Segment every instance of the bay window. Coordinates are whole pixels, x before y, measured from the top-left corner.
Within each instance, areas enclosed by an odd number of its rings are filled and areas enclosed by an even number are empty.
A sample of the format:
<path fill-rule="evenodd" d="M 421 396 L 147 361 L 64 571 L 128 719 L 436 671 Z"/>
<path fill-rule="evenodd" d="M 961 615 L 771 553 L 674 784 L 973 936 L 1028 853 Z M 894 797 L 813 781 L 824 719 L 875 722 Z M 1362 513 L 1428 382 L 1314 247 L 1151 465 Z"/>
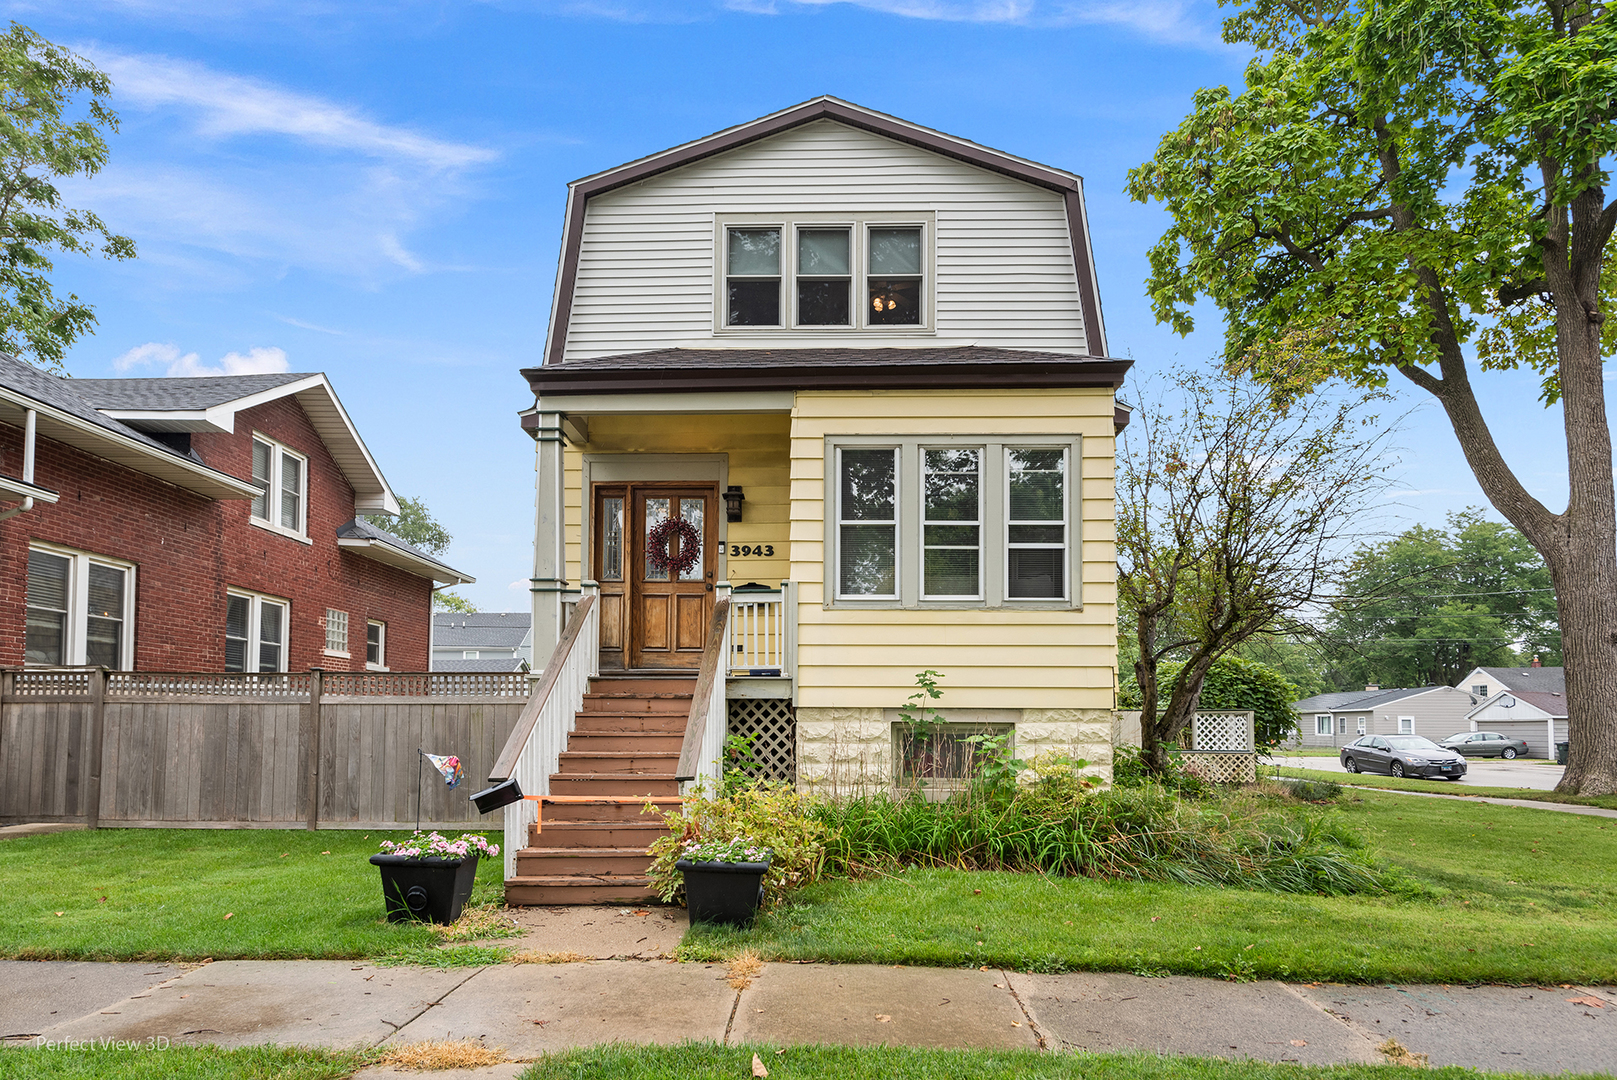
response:
<path fill-rule="evenodd" d="M 62 548 L 35 545 L 29 549 L 25 626 L 25 663 L 32 665 L 92 665 L 117 670 L 132 670 L 134 661 L 133 619 L 135 568 L 132 564 Z"/>
<path fill-rule="evenodd" d="M 827 535 L 828 602 L 894 607 L 1010 607 L 1081 606 L 1075 581 L 1080 562 L 1077 531 L 1079 517 L 1072 470 L 1080 459 L 1079 439 L 1073 436 L 981 437 L 955 435 L 890 439 L 859 436 L 831 436 L 826 445 Z"/>

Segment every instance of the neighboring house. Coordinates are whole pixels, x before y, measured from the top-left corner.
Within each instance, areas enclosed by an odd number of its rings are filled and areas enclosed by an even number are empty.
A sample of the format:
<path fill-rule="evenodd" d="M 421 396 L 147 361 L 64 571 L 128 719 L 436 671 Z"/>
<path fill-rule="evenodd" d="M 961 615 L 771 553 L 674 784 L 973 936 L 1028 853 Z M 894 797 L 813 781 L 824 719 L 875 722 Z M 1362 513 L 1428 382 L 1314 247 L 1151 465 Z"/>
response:
<path fill-rule="evenodd" d="M 1555 744 L 1568 739 L 1568 713 L 1564 691 L 1515 691 L 1501 689 L 1467 714 L 1471 730 L 1494 732 L 1513 739 L 1522 739 L 1528 743 L 1528 757 L 1555 757 Z"/>
<path fill-rule="evenodd" d="M 291 373 L 194 378 L 65 379 L 0 355 L 0 666 L 102 665 L 114 669 L 172 671 L 426 670 L 432 585 L 472 579 L 356 516 L 398 513 L 396 498 L 324 375 Z"/>
<path fill-rule="evenodd" d="M 1486 730 L 1525 740 L 1533 757 L 1555 757 L 1555 743 L 1567 740 L 1567 715 L 1564 667 L 1542 667 L 1535 656 L 1530 664 L 1517 667 L 1478 667 L 1455 685 L 1469 693 L 1477 707 L 1468 717 L 1471 730 Z"/>
<path fill-rule="evenodd" d="M 433 645 L 432 670 L 454 672 L 506 672 L 530 670 L 532 666 L 532 612 L 476 613 L 437 612 L 433 617 Z"/>
<path fill-rule="evenodd" d="M 1540 666 L 1535 658 L 1531 664 L 1517 667 L 1478 667 L 1456 683 L 1456 687 L 1471 694 L 1478 705 L 1502 691 L 1565 694 L 1565 668 Z"/>
<path fill-rule="evenodd" d="M 522 420 L 538 443 L 533 650 L 543 667 L 581 590 L 598 587 L 603 672 L 694 674 L 703 663 L 713 603 L 733 585 L 731 637 L 718 660 L 730 672 L 731 729 L 766 733 L 777 766 L 804 785 L 884 785 L 907 767 L 896 718 L 922 669 L 942 671 L 942 712 L 960 731 L 1009 730 L 1021 755 L 1060 750 L 1109 775 L 1115 677 L 1114 436 L 1127 419 L 1113 396 L 1131 362 L 1108 356 L 1080 177 L 827 97 L 821 98 L 572 183 L 544 365 L 522 372 L 538 399 Z M 948 771 L 948 753 L 927 766 Z"/>
<path fill-rule="evenodd" d="M 1367 687 L 1364 691 L 1324 693 L 1303 699 L 1292 705 L 1298 715 L 1299 733 L 1293 745 L 1320 748 L 1340 747 L 1366 734 L 1417 734 L 1437 742 L 1467 727 L 1466 715 L 1474 705 L 1469 695 L 1450 687 L 1394 688 Z"/>

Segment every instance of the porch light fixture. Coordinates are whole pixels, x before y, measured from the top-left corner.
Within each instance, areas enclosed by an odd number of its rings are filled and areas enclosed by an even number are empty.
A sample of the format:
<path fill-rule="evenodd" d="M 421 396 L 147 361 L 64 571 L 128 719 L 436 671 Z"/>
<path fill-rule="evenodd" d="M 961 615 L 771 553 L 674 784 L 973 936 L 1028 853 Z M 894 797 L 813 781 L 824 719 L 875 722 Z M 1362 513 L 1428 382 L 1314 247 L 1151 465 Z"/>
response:
<path fill-rule="evenodd" d="M 727 522 L 742 522 L 742 504 L 745 498 L 742 487 L 733 485 L 726 488 L 723 497 L 726 506 Z"/>

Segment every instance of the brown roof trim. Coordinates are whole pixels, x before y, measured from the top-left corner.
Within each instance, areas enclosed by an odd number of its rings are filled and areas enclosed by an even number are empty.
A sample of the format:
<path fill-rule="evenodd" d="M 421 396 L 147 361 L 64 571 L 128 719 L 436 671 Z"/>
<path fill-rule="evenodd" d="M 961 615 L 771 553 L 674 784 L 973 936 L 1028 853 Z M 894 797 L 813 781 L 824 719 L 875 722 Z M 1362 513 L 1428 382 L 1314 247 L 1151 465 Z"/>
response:
<path fill-rule="evenodd" d="M 762 390 L 969 389 L 1023 389 L 1118 388 L 1133 361 L 1105 360 L 1076 364 L 1043 362 L 985 365 L 956 364 L 854 365 L 844 368 L 808 367 L 785 365 L 745 368 L 592 369 L 568 372 L 566 364 L 527 369 L 522 372 L 536 395 Z"/>
<path fill-rule="evenodd" d="M 1089 351 L 1095 355 L 1105 355 L 1096 277 L 1090 255 L 1087 219 L 1083 205 L 1082 178 L 1033 164 L 978 145 L 952 139 L 933 131 L 826 96 L 574 182 L 570 185 L 562 255 L 544 363 L 563 363 L 588 200 L 593 197 L 818 120 L 830 119 L 1063 194 Z"/>

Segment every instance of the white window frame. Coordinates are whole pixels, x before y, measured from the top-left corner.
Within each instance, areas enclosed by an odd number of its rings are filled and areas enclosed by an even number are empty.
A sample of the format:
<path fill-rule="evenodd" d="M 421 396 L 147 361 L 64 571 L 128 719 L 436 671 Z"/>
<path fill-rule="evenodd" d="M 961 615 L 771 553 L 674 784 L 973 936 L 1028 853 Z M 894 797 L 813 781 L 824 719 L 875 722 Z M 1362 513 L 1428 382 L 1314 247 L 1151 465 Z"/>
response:
<path fill-rule="evenodd" d="M 1411 735 L 1415 734 L 1415 716 L 1397 716 L 1398 734 L 1403 735 Z"/>
<path fill-rule="evenodd" d="M 370 671 L 387 671 L 386 650 L 386 636 L 387 626 L 385 622 L 381 620 L 370 619 L 366 621 L 366 669 Z M 373 627 L 378 631 L 377 640 L 377 657 L 375 661 L 370 660 L 370 631 Z"/>
<path fill-rule="evenodd" d="M 1063 454 L 1063 541 L 1061 549 L 1065 558 L 1064 587 L 1062 596 L 1045 598 L 1016 597 L 1014 602 L 1038 605 L 1065 604 L 1073 592 L 1074 573 L 1072 556 L 1074 528 L 1072 502 L 1074 453 L 1071 447 L 1063 443 L 1046 444 L 1035 440 L 1018 440 L 1005 440 L 1002 445 L 1007 449 L 1046 450 L 1060 449 Z M 1010 600 L 1010 533 L 1009 498 L 1011 465 L 1009 453 L 1002 453 L 1001 483 L 1006 511 L 1000 518 L 1004 523 L 999 545 L 1003 553 L 1003 595 Z M 1048 548 L 1050 545 L 1036 545 L 1035 548 Z M 1049 524 L 1043 522 L 1024 524 Z"/>
<path fill-rule="evenodd" d="M 349 617 L 347 612 L 335 609 L 327 608 L 323 623 L 325 634 L 325 655 L 343 658 L 350 658 L 349 643 Z"/>
<path fill-rule="evenodd" d="M 480 650 L 463 650 L 462 655 L 462 659 L 480 659 Z"/>
<path fill-rule="evenodd" d="M 920 581 L 920 596 L 927 601 L 981 601 L 984 595 L 985 549 L 988 538 L 984 507 L 985 499 L 985 488 L 990 481 L 985 472 L 986 448 L 962 445 L 952 446 L 922 443 L 918 447 L 920 481 L 915 487 L 921 533 L 918 550 Z M 977 518 L 972 522 L 957 522 L 939 521 L 938 526 L 971 525 L 977 529 L 977 588 L 971 594 L 931 594 L 926 592 L 926 526 L 933 523 L 926 518 L 926 453 L 930 450 L 976 450 L 978 467 Z"/>
<path fill-rule="evenodd" d="M 310 485 L 309 457 L 259 432 L 253 431 L 252 442 L 263 444 L 270 448 L 270 474 L 266 500 L 267 519 L 257 516 L 249 502 L 249 520 L 252 525 L 307 543 L 312 543 L 307 534 Z M 298 522 L 294 529 L 280 524 L 280 512 L 284 462 L 289 457 L 298 461 L 302 485 L 299 500 Z M 249 479 L 254 479 L 251 474 L 251 462 L 249 462 Z"/>
<path fill-rule="evenodd" d="M 228 586 L 226 592 L 228 613 L 228 597 L 246 598 L 249 602 L 248 623 L 250 637 L 246 639 L 251 649 L 249 658 L 256 662 L 246 673 L 263 673 L 257 663 L 262 643 L 261 628 L 262 606 L 266 603 L 282 606 L 281 632 L 278 673 L 288 671 L 292 602 L 286 598 Z M 229 632 L 227 623 L 224 632 Z"/>
<path fill-rule="evenodd" d="M 1331 714 L 1316 714 L 1315 718 L 1316 722 L 1316 736 L 1328 736 L 1334 734 L 1334 720 Z"/>
<path fill-rule="evenodd" d="M 937 274 L 935 251 L 936 221 L 933 211 L 908 212 L 828 213 L 803 212 L 786 215 L 717 215 L 715 221 L 713 332 L 721 336 L 778 336 L 782 334 L 825 335 L 869 334 L 882 336 L 935 335 L 935 301 Z M 805 325 L 798 322 L 796 278 L 799 230 L 847 228 L 850 239 L 850 322 L 846 325 Z M 780 292 L 780 323 L 773 326 L 728 326 L 729 229 L 780 229 L 781 232 Z M 868 319 L 869 233 L 872 228 L 916 228 L 920 230 L 920 320 L 917 324 L 893 325 L 872 324 Z"/>
<path fill-rule="evenodd" d="M 832 565 L 835 572 L 830 591 L 841 601 L 869 602 L 893 601 L 899 599 L 900 591 L 889 594 L 842 594 L 842 577 L 840 570 L 840 544 L 841 530 L 844 525 L 875 525 L 891 524 L 894 536 L 894 588 L 900 590 L 905 565 L 901 526 L 903 494 L 901 448 L 893 445 L 848 446 L 857 450 L 887 450 L 893 454 L 895 460 L 893 502 L 894 518 L 889 521 L 870 520 L 844 521 L 841 502 L 842 486 L 840 481 L 843 447 L 838 446 L 835 451 L 835 475 L 833 528 L 836 536 L 837 553 Z"/>
<path fill-rule="evenodd" d="M 1363 737 L 1367 732 L 1367 717 L 1360 715 L 1357 719 L 1357 734 Z"/>
<path fill-rule="evenodd" d="M 827 608 L 1082 610 L 1082 438 L 1078 435 L 1021 434 L 880 436 L 828 435 L 824 442 L 825 481 L 824 548 L 826 582 L 823 605 Z M 922 575 L 924 553 L 922 449 L 977 448 L 981 450 L 980 514 L 983 521 L 979 565 L 983 594 L 977 598 L 924 597 Z M 1009 597 L 1008 448 L 1065 449 L 1066 558 L 1063 597 L 1035 598 Z M 841 451 L 845 449 L 895 449 L 898 455 L 897 536 L 895 571 L 896 596 L 847 596 L 840 593 Z"/>
<path fill-rule="evenodd" d="M 1472 693 L 1481 699 L 1485 699 L 1489 696 L 1488 692 L 1489 688 L 1488 684 L 1476 684 L 1472 686 Z"/>
<path fill-rule="evenodd" d="M 93 563 L 124 572 L 123 622 L 117 670 L 134 670 L 136 626 L 135 609 L 137 567 L 135 563 L 43 542 L 30 542 L 27 551 L 36 551 L 69 560 L 67 591 L 67 620 L 63 666 L 83 666 L 87 664 L 89 571 Z M 24 637 L 26 642 L 27 577 L 25 568 L 23 584 L 24 600 Z M 27 662 L 25 645 L 25 667 L 54 667 L 59 665 Z"/>

